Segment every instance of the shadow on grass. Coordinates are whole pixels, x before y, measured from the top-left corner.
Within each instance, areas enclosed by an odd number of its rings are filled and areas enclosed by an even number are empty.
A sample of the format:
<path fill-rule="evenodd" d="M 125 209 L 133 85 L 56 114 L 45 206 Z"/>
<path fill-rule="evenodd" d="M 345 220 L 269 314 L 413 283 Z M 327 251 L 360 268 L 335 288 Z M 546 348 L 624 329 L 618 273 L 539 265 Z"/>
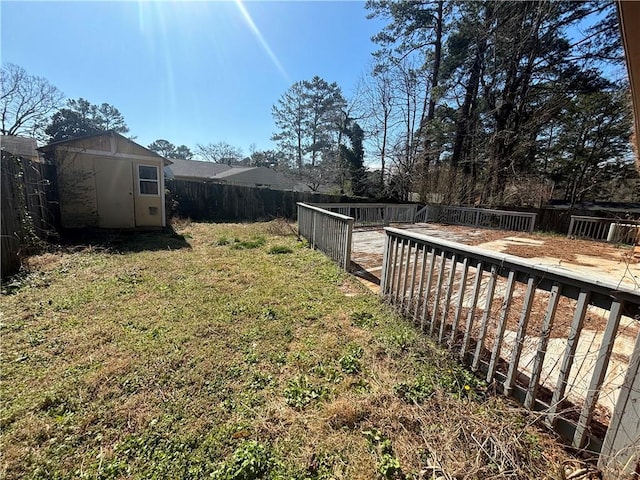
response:
<path fill-rule="evenodd" d="M 122 253 L 167 250 L 176 250 L 191 247 L 183 235 L 178 234 L 173 227 L 169 226 L 159 230 L 140 231 L 100 229 L 66 230 L 61 232 L 60 245 L 63 250 L 75 251 L 79 249 L 92 248 L 102 249 L 114 253 Z"/>
<path fill-rule="evenodd" d="M 376 276 L 372 273 L 368 271 L 365 267 L 353 261 L 351 263 L 351 267 L 350 271 L 354 276 L 359 277 L 366 280 L 379 286 L 381 282 L 380 278 Z"/>

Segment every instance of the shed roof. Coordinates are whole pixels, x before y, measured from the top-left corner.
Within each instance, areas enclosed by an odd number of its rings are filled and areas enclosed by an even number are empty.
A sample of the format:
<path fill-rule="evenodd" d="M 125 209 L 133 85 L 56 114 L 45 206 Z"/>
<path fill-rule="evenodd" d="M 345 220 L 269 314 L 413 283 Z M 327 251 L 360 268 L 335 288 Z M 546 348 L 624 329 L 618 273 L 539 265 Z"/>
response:
<path fill-rule="evenodd" d="M 75 143 L 86 140 L 91 138 L 107 136 L 118 137 L 122 140 L 135 146 L 145 151 L 151 156 L 163 159 L 166 166 L 172 163 L 172 161 L 165 158 L 155 152 L 112 130 L 103 132 L 67 139 L 51 143 L 40 148 L 37 150 L 44 152 L 50 152 L 55 149 L 55 147 L 66 145 L 72 145 Z"/>

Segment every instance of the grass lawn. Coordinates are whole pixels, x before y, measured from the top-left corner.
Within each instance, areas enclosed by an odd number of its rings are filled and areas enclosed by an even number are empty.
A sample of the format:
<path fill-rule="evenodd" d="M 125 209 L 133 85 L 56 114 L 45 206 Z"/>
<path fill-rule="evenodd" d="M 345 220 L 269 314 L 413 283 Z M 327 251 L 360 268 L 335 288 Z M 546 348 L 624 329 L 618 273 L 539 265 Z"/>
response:
<path fill-rule="evenodd" d="M 380 302 L 376 296 L 322 255 L 299 242 L 285 223 L 274 222 L 248 225 L 182 224 L 175 227 L 187 242 L 165 233 L 141 234 L 106 248 L 94 246 L 30 258 L 30 273 L 13 285 L 4 285 L 0 334 L 2 343 L 0 442 L 2 478 L 252 479 L 497 478 L 563 478 L 563 464 L 572 459 L 549 435 L 535 425 L 535 417 L 495 395 L 415 329 Z"/>

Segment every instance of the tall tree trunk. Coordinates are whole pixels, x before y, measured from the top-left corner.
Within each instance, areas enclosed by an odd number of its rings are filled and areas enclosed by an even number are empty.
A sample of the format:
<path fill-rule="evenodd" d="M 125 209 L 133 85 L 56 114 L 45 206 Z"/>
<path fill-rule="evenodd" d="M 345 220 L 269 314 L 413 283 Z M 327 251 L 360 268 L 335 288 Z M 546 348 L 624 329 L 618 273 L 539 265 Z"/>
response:
<path fill-rule="evenodd" d="M 476 114 L 479 85 L 482 68 L 482 54 L 486 46 L 486 39 L 483 39 L 477 43 L 475 55 L 468 81 L 465 90 L 465 95 L 463 103 L 458 112 L 456 123 L 456 129 L 454 142 L 450 164 L 451 170 L 448 197 L 448 202 L 463 200 L 467 195 L 469 177 L 474 169 L 468 160 L 470 157 L 469 150 L 471 146 L 470 135 L 475 128 L 471 128 L 475 122 L 474 118 Z M 462 160 L 466 160 L 463 164 L 462 171 L 463 175 L 462 182 L 462 191 L 458 192 L 454 192 L 454 186 L 459 165 Z"/>
<path fill-rule="evenodd" d="M 432 154 L 432 141 L 427 130 L 428 125 L 432 123 L 435 117 L 435 112 L 436 102 L 435 93 L 439 84 L 440 68 L 442 56 L 443 13 L 444 0 L 440 0 L 437 4 L 435 28 L 434 29 L 434 54 L 427 112 L 420 125 L 420 132 L 424 139 L 424 152 L 420 168 L 422 186 L 421 190 L 424 191 L 431 162 L 435 160 Z"/>

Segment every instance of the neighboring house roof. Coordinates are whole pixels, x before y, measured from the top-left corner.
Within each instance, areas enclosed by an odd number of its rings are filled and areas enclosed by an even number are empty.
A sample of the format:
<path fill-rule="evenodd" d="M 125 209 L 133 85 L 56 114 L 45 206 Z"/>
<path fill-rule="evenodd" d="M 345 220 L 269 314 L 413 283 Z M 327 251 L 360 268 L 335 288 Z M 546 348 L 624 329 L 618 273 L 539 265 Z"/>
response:
<path fill-rule="evenodd" d="M 220 173 L 233 168 L 229 165 L 209 162 L 191 160 L 175 159 L 171 159 L 172 165 L 168 167 L 165 167 L 165 173 L 168 178 L 190 179 L 197 180 L 211 179 L 215 177 Z"/>
<path fill-rule="evenodd" d="M 108 131 L 95 134 L 77 137 L 56 142 L 51 143 L 40 148 L 37 150 L 47 153 L 53 151 L 56 147 L 63 146 L 73 146 L 74 144 L 81 143 L 89 139 L 97 137 L 117 137 L 125 142 L 145 151 L 145 155 L 164 159 L 164 164 L 169 166 L 172 162 L 170 160 L 166 159 L 157 153 L 139 144 L 115 131 Z"/>
<path fill-rule="evenodd" d="M 173 164 L 169 167 L 165 167 L 165 175 L 169 178 L 188 180 L 205 181 L 209 181 L 246 186 L 263 186 L 277 189 L 292 190 L 295 184 L 283 174 L 267 167 L 246 167 L 230 166 L 226 164 L 189 160 L 172 159 Z"/>
<path fill-rule="evenodd" d="M 14 155 L 34 159 L 38 159 L 39 155 L 37 148 L 37 144 L 36 139 L 27 137 L 12 136 L 6 135 L 2 135 L 0 138 L 0 149 Z"/>
<path fill-rule="evenodd" d="M 267 167 L 235 167 L 219 174 L 217 178 L 225 182 L 240 185 L 250 185 L 271 187 L 276 189 L 289 190 L 293 189 L 293 182 L 281 173 Z"/>

